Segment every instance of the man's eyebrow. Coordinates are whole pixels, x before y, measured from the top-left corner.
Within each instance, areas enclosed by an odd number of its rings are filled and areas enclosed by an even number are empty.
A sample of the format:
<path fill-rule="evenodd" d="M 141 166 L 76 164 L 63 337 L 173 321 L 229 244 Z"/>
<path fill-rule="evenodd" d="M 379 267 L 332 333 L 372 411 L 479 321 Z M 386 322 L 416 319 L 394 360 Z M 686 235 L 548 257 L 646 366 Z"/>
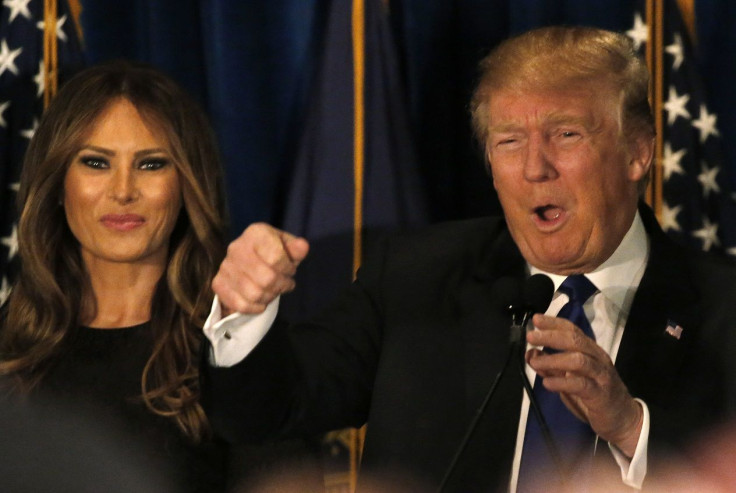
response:
<path fill-rule="evenodd" d="M 600 128 L 601 122 L 596 120 L 589 115 L 577 115 L 561 112 L 554 112 L 540 117 L 539 120 L 542 124 L 547 126 L 552 125 L 579 125 L 589 131 L 593 132 Z M 488 132 L 492 134 L 504 133 L 520 131 L 524 131 L 524 125 L 520 123 L 512 121 L 506 121 L 490 126 Z"/>
<path fill-rule="evenodd" d="M 592 123 L 593 123 L 589 117 L 573 115 L 562 113 L 554 113 L 549 115 L 546 119 L 548 123 L 555 124 L 577 124 L 589 128 L 593 126 Z"/>
<path fill-rule="evenodd" d="M 489 133 L 498 133 L 511 132 L 519 130 L 522 126 L 516 123 L 510 122 L 506 122 L 504 123 L 500 123 L 496 125 L 489 126 Z"/>

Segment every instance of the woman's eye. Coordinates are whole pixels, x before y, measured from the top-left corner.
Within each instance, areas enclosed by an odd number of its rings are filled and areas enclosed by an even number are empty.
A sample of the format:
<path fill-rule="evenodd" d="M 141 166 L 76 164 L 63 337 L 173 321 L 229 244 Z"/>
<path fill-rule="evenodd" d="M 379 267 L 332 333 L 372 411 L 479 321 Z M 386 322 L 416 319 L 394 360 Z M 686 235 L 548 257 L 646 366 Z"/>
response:
<path fill-rule="evenodd" d="M 147 160 L 140 163 L 139 169 L 144 170 L 156 170 L 160 169 L 164 167 L 168 164 L 167 160 L 160 159 L 158 160 Z"/>
<path fill-rule="evenodd" d="M 96 169 L 103 169 L 109 167 L 108 162 L 103 158 L 98 157 L 94 156 L 85 156 L 79 160 L 86 166 Z"/>

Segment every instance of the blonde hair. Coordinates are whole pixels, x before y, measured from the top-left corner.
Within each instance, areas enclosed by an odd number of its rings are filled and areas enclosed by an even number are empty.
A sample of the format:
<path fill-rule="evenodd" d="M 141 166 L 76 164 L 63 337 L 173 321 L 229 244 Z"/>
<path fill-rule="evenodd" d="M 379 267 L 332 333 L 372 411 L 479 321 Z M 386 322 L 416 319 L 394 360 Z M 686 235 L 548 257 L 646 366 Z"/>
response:
<path fill-rule="evenodd" d="M 197 441 L 207 434 L 207 420 L 199 403 L 198 362 L 201 331 L 212 297 L 210 283 L 224 255 L 225 245 L 225 207 L 221 170 L 214 136 L 202 110 L 180 87 L 160 72 L 144 64 L 116 60 L 84 70 L 64 85 L 42 118 L 25 156 L 18 197 L 20 271 L 7 305 L 8 312 L 0 337 L 0 375 L 12 376 L 13 388 L 22 392 L 29 392 L 42 380 L 49 367 L 63 351 L 70 332 L 79 325 L 78 313 L 82 313 L 82 293 L 89 289 L 89 280 L 80 255 L 78 243 L 69 229 L 60 203 L 66 171 L 90 127 L 109 104 L 120 98 L 130 101 L 146 120 L 158 126 L 168 138 L 182 186 L 183 207 L 171 237 L 167 269 L 158 284 L 152 303 L 151 327 L 155 342 L 141 378 L 141 393 L 146 406 L 153 412 L 173 419 L 183 432 Z"/>
<path fill-rule="evenodd" d="M 623 34 L 595 28 L 554 26 L 532 30 L 504 41 L 479 63 L 480 77 L 473 95 L 470 108 L 474 133 L 481 144 L 486 147 L 489 129 L 489 105 L 494 92 L 502 89 L 524 91 L 544 89 L 561 89 L 573 84 L 601 82 L 611 88 L 619 96 L 622 134 L 627 138 L 640 135 L 654 136 L 654 122 L 648 99 L 649 74 L 646 66 L 636 52 L 630 39 Z"/>

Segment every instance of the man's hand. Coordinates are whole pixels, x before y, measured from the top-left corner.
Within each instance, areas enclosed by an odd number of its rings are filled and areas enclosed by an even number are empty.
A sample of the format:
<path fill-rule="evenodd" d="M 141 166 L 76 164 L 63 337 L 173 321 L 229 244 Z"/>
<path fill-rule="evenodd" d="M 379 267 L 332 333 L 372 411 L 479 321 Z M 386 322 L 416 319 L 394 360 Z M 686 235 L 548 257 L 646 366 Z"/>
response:
<path fill-rule="evenodd" d="M 599 436 L 613 444 L 629 457 L 634 456 L 643 420 L 643 410 L 630 394 L 618 374 L 609 355 L 569 320 L 537 314 L 532 321 L 538 329 L 527 333 L 527 340 L 530 344 L 555 349 L 562 352 L 549 354 L 537 349 L 530 349 L 526 355 L 527 362 L 543 379 L 543 384 L 548 390 L 559 393 L 566 406 L 579 418 L 587 422 Z"/>
<path fill-rule="evenodd" d="M 248 314 L 255 314 L 263 312 L 268 304 L 281 294 L 291 291 L 295 285 L 293 277 L 299 264 L 307 256 L 309 245 L 306 240 L 277 229 L 265 223 L 256 223 L 249 226 L 240 237 L 233 241 L 228 247 L 227 254 L 212 282 L 212 288 L 219 297 L 223 310 L 223 316 L 233 312 Z"/>

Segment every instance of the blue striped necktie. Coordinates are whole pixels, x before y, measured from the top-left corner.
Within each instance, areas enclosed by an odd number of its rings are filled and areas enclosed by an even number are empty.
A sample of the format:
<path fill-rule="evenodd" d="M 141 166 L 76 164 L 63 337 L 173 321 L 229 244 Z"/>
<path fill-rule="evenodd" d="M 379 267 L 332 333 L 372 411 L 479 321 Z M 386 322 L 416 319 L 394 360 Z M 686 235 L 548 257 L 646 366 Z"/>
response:
<path fill-rule="evenodd" d="M 560 477 L 560 473 L 567 477 L 572 477 L 589 467 L 592 455 L 595 434 L 588 424 L 581 421 L 568 410 L 557 393 L 548 391 L 542 386 L 541 378 L 537 376 L 534 386 L 534 394 L 556 444 L 557 444 L 565 471 L 558 471 L 545 441 L 537 419 L 530 410 L 527 421 L 517 488 L 518 493 L 530 491 L 532 483 L 539 484 L 546 481 L 554 482 Z M 583 274 L 568 276 L 558 290 L 568 295 L 569 301 L 562 307 L 557 316 L 571 321 L 587 335 L 595 340 L 592 329 L 583 309 L 584 302 L 598 289 Z"/>

